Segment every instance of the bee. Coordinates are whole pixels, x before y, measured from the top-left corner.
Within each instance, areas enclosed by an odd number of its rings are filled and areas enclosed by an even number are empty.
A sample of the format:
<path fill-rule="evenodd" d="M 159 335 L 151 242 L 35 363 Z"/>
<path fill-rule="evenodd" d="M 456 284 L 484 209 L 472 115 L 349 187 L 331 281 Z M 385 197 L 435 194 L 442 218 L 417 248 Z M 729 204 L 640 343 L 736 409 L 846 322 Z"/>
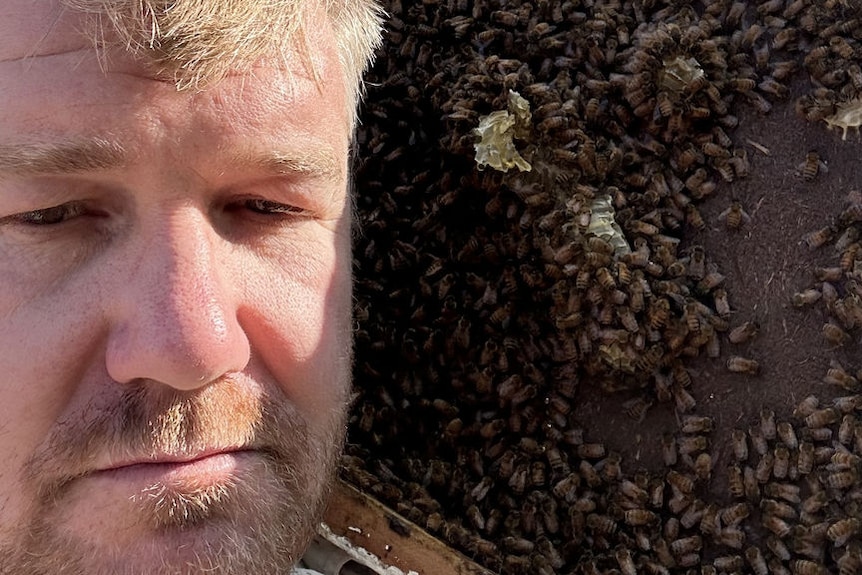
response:
<path fill-rule="evenodd" d="M 755 575 L 768 575 L 769 571 L 765 560 L 759 548 L 754 546 L 749 546 L 744 553 L 745 557 L 751 567 L 752 571 Z"/>
<path fill-rule="evenodd" d="M 793 305 L 796 307 L 803 307 L 815 303 L 821 299 L 822 293 L 815 289 L 811 288 L 800 292 L 794 293 L 791 300 Z"/>
<path fill-rule="evenodd" d="M 813 181 L 819 173 L 825 173 L 829 170 L 825 163 L 820 158 L 818 152 L 812 150 L 808 152 L 804 161 L 798 165 L 797 170 L 798 172 L 805 181 Z"/>
<path fill-rule="evenodd" d="M 738 555 L 728 555 L 716 557 L 713 561 L 713 564 L 719 571 L 728 573 L 735 572 L 742 572 L 744 565 L 743 558 Z M 744 7 L 744 2 L 738 2 L 738 4 L 742 4 Z"/>
<path fill-rule="evenodd" d="M 705 452 L 699 454 L 695 460 L 693 468 L 696 478 L 703 482 L 709 481 L 713 464 L 711 455 Z"/>
<path fill-rule="evenodd" d="M 772 105 L 762 96 L 758 93 L 753 91 L 745 94 L 750 102 L 754 107 L 757 112 L 761 114 L 767 114 L 771 111 Z"/>
<path fill-rule="evenodd" d="M 751 375 L 756 375 L 759 371 L 759 364 L 756 360 L 739 356 L 732 356 L 727 360 L 726 365 L 728 370 L 734 373 L 739 373 Z"/>
<path fill-rule="evenodd" d="M 691 494 L 694 488 L 694 483 L 691 478 L 675 470 L 670 470 L 666 476 L 667 482 L 682 493 L 685 494 Z"/>
<path fill-rule="evenodd" d="M 859 389 L 859 382 L 856 377 L 848 373 L 841 365 L 836 362 L 833 362 L 827 372 L 823 379 L 823 382 L 830 385 L 837 385 L 849 391 L 854 392 Z"/>
<path fill-rule="evenodd" d="M 829 408 L 821 409 L 813 412 L 804 419 L 805 425 L 810 429 L 821 428 L 835 423 L 838 419 L 838 411 L 831 407 Z"/>
<path fill-rule="evenodd" d="M 797 460 L 797 468 L 799 475 L 808 475 L 812 471 L 814 464 L 814 445 L 807 441 L 800 442 Z"/>
<path fill-rule="evenodd" d="M 855 264 L 857 254 L 862 246 L 858 242 L 854 242 L 847 246 L 847 248 L 842 251 L 839 266 L 845 272 L 852 270 Z M 849 228 L 854 230 L 855 228 Z"/>
<path fill-rule="evenodd" d="M 727 296 L 726 290 L 722 288 L 717 288 L 713 294 L 714 308 L 719 317 L 723 319 L 727 319 L 730 317 L 731 311 Z"/>
<path fill-rule="evenodd" d="M 755 469 L 755 474 L 759 483 L 766 483 L 772 474 L 774 463 L 774 456 L 772 452 L 767 452 L 759 460 Z"/>
<path fill-rule="evenodd" d="M 768 408 L 763 408 L 760 413 L 760 426 L 761 432 L 764 438 L 770 441 L 775 439 L 777 430 L 776 427 L 775 416 L 774 411 Z"/>
<path fill-rule="evenodd" d="M 746 321 L 746 322 L 736 327 L 729 332 L 727 336 L 729 342 L 733 344 L 739 344 L 747 342 L 756 335 L 759 330 L 759 324 L 754 321 Z"/>
<path fill-rule="evenodd" d="M 774 452 L 773 475 L 776 479 L 782 479 L 786 478 L 790 467 L 790 453 L 787 447 L 783 445 L 780 445 L 775 448 Z"/>
<path fill-rule="evenodd" d="M 645 509 L 629 509 L 624 512 L 623 519 L 626 524 L 630 526 L 642 526 L 653 525 L 658 521 L 659 517 L 656 513 Z"/>
<path fill-rule="evenodd" d="M 827 322 L 823 326 L 821 331 L 824 338 L 829 344 L 836 346 L 842 346 L 850 339 L 850 335 L 839 326 L 831 322 Z"/>
<path fill-rule="evenodd" d="M 831 469 L 839 470 L 848 469 L 853 469 L 857 468 L 862 460 L 859 456 L 848 451 L 835 451 L 831 457 Z"/>
<path fill-rule="evenodd" d="M 834 231 L 831 226 L 827 226 L 803 236 L 803 242 L 811 249 L 817 249 L 833 239 L 834 235 Z"/>
<path fill-rule="evenodd" d="M 702 537 L 698 535 L 692 535 L 694 536 L 685 537 L 677 539 L 670 543 L 670 549 L 673 554 L 678 557 L 699 551 L 702 547 Z"/>
<path fill-rule="evenodd" d="M 790 503 L 797 504 L 801 503 L 800 494 L 800 486 L 794 484 L 773 482 L 771 483 L 767 483 L 764 487 L 764 492 L 767 496 L 784 500 Z"/>
<path fill-rule="evenodd" d="M 662 449 L 662 455 L 664 463 L 667 467 L 673 467 L 677 462 L 677 457 L 676 442 L 672 434 L 668 433 L 664 433 L 661 441 Z"/>
<path fill-rule="evenodd" d="M 686 437 L 679 438 L 677 441 L 680 455 L 690 455 L 697 452 L 706 449 L 708 445 L 706 436 L 701 435 L 696 436 Z"/>
<path fill-rule="evenodd" d="M 765 437 L 764 437 L 760 426 L 751 426 L 748 433 L 753 448 L 759 455 L 764 456 L 768 451 L 768 444 Z"/>
<path fill-rule="evenodd" d="M 838 571 L 840 575 L 848 575 L 862 571 L 862 553 L 860 550 L 858 543 L 852 543 L 848 545 L 846 550 L 843 555 L 836 560 Z"/>
<path fill-rule="evenodd" d="M 578 456 L 585 459 L 603 459 L 606 455 L 606 450 L 604 445 L 600 443 L 585 443 L 578 446 L 577 449 Z"/>
<path fill-rule="evenodd" d="M 682 424 L 680 430 L 683 433 L 708 433 L 713 430 L 714 421 L 711 417 L 703 416 L 687 415 L 682 418 Z"/>
<path fill-rule="evenodd" d="M 685 413 L 692 410 L 696 406 L 696 401 L 694 398 L 686 389 L 679 385 L 674 385 L 672 388 L 672 393 L 675 403 L 676 409 L 681 413 Z"/>
<path fill-rule="evenodd" d="M 746 465 L 743 469 L 743 483 L 745 491 L 745 497 L 751 502 L 756 503 L 760 498 L 760 490 L 759 483 L 756 476 L 755 470 Z"/>
<path fill-rule="evenodd" d="M 609 535 L 614 533 L 617 528 L 617 522 L 610 517 L 609 516 L 596 513 L 590 513 L 586 518 L 586 526 L 595 533 L 602 535 Z"/>
<path fill-rule="evenodd" d="M 857 419 L 851 414 L 846 414 L 842 419 L 838 432 L 838 442 L 844 445 L 850 445 L 853 439 L 855 432 L 855 430 L 859 424 Z"/>
<path fill-rule="evenodd" d="M 730 206 L 720 213 L 718 217 L 720 221 L 724 221 L 726 227 L 730 230 L 734 230 L 739 229 L 742 225 L 746 225 L 750 222 L 751 217 L 743 208 L 741 202 L 737 201 L 733 201 Z"/>
<path fill-rule="evenodd" d="M 761 503 L 760 507 L 763 514 L 766 515 L 770 515 L 791 521 L 794 521 L 798 519 L 798 515 L 794 507 L 787 503 L 773 499 L 764 499 Z"/>
<path fill-rule="evenodd" d="M 700 294 L 705 294 L 711 291 L 723 283 L 726 278 L 724 275 L 716 271 L 713 271 L 706 274 L 704 278 L 697 283 L 696 289 Z"/>
<path fill-rule="evenodd" d="M 827 575 L 828 571 L 820 564 L 814 561 L 803 559 L 797 559 L 790 562 L 790 566 L 791 570 L 794 575 Z"/>
<path fill-rule="evenodd" d="M 742 498 L 745 494 L 745 489 L 743 481 L 743 473 L 741 468 L 737 464 L 733 463 L 728 466 L 728 488 L 730 493 L 733 498 Z"/>
<path fill-rule="evenodd" d="M 846 469 L 844 470 L 836 471 L 828 474 L 826 477 L 826 485 L 833 489 L 846 489 L 852 486 L 857 481 L 857 473 L 851 469 Z"/>
<path fill-rule="evenodd" d="M 768 76 L 758 84 L 758 89 L 767 94 L 779 99 L 785 98 L 789 93 L 789 88 L 775 80 L 774 78 Z"/>
<path fill-rule="evenodd" d="M 731 167 L 732 167 L 737 178 L 745 178 L 749 176 L 750 170 L 750 164 L 747 155 L 747 151 L 744 150 L 740 151 L 737 150 L 732 157 L 727 160 Z"/>
<path fill-rule="evenodd" d="M 731 433 L 731 440 L 732 450 L 734 454 L 734 458 L 738 461 L 742 462 L 747 460 L 749 454 L 745 431 L 738 429 L 734 429 Z"/>
<path fill-rule="evenodd" d="M 638 572 L 634 562 L 629 551 L 625 546 L 621 544 L 616 547 L 614 551 L 614 556 L 620 568 L 621 575 L 637 575 Z"/>

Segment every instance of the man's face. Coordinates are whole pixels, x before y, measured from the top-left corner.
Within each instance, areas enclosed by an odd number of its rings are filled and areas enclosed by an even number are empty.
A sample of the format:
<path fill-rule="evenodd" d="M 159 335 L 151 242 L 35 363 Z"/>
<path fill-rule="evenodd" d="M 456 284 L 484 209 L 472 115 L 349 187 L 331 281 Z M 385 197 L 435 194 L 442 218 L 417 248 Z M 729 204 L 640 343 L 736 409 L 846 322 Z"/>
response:
<path fill-rule="evenodd" d="M 0 570 L 4 574 L 286 573 L 304 548 L 342 440 L 350 361 L 349 217 L 346 176 L 349 133 L 344 88 L 330 29 L 321 14 L 313 14 L 303 44 L 316 62 L 318 82 L 300 54 L 261 63 L 203 91 L 177 92 L 172 83 L 157 80 L 121 53 L 98 54 L 77 32 L 80 22 L 48 1 L 4 0 L 0 9 Z"/>

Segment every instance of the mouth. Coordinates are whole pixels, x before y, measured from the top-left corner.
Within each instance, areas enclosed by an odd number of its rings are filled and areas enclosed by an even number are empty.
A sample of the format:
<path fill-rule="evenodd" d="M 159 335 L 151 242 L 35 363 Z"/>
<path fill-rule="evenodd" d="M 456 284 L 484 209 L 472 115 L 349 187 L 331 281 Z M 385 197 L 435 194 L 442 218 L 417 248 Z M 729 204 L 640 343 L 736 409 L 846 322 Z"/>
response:
<path fill-rule="evenodd" d="M 90 475 L 91 479 L 139 485 L 144 484 L 150 485 L 160 483 L 200 489 L 226 482 L 244 467 L 254 455 L 254 451 L 248 449 L 230 448 L 224 449 L 208 450 L 194 455 L 182 455 L 160 454 L 153 456 L 127 460 L 102 468 Z"/>

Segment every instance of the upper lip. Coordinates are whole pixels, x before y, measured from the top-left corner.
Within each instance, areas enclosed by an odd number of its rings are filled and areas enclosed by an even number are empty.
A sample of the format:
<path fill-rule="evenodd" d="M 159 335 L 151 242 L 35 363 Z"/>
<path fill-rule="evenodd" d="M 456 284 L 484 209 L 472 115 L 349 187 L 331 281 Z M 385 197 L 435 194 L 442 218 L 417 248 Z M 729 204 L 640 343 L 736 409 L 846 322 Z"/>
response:
<path fill-rule="evenodd" d="M 212 448 L 190 453 L 181 453 L 177 454 L 163 453 L 156 453 L 120 459 L 99 467 L 96 471 L 109 471 L 140 464 L 158 464 L 181 463 L 189 463 L 215 455 L 238 452 L 247 450 L 246 448 L 240 447 L 226 447 L 222 448 Z"/>

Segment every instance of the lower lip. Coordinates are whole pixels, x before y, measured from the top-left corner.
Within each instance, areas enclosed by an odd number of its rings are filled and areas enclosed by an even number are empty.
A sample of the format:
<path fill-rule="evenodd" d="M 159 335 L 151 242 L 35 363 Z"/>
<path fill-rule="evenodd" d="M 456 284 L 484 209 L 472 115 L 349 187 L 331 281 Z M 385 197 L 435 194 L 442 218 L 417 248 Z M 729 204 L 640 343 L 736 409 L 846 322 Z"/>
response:
<path fill-rule="evenodd" d="M 252 453 L 245 451 L 217 453 L 190 461 L 174 462 L 139 463 L 101 471 L 90 476 L 94 479 L 103 479 L 125 483 L 140 484 L 177 484 L 190 487 L 201 488 L 221 483 L 236 475 L 243 463 Z"/>

